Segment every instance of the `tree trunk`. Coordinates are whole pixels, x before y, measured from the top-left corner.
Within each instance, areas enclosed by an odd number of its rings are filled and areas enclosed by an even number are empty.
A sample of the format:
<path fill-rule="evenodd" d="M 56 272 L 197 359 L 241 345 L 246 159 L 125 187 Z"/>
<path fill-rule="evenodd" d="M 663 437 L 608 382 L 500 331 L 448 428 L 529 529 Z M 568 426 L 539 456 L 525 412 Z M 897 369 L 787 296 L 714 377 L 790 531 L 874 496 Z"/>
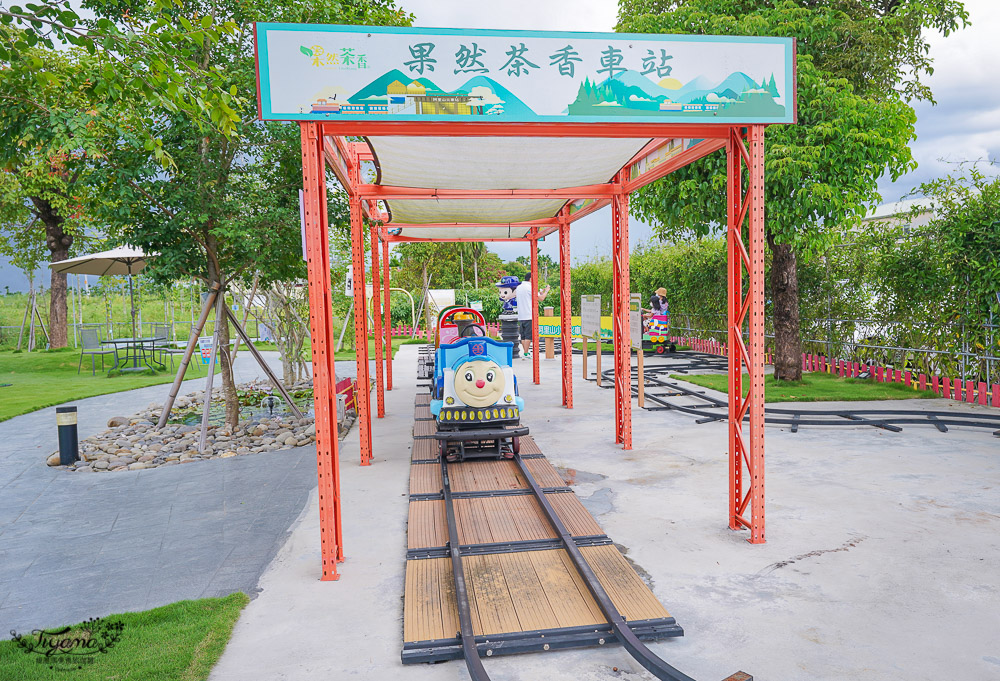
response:
<path fill-rule="evenodd" d="M 52 349 L 66 347 L 68 343 L 68 334 L 67 317 L 68 313 L 67 296 L 67 274 L 53 271 L 50 280 L 49 342 Z M 63 231 L 64 218 L 60 216 L 47 200 L 31 197 L 40 220 L 45 225 L 46 245 L 50 253 L 50 263 L 59 262 L 68 259 L 69 249 L 73 242 L 73 235 Z"/>
<path fill-rule="evenodd" d="M 474 286 L 477 290 L 479 288 L 478 269 L 478 257 L 473 259 L 474 279 Z"/>
<path fill-rule="evenodd" d="M 223 320 L 216 320 L 217 325 L 221 323 L 218 336 L 219 342 L 218 351 L 222 366 L 221 375 L 226 411 L 226 423 L 231 429 L 235 429 L 239 422 L 239 405 L 234 378 L 230 345 L 230 333 L 228 321 L 224 318 Z"/>
<path fill-rule="evenodd" d="M 775 380 L 797 381 L 802 379 L 801 356 L 801 344 L 796 255 L 791 245 L 776 243 L 772 237 L 768 235 L 768 243 L 772 253 L 771 280 L 775 342 L 774 350 Z"/>

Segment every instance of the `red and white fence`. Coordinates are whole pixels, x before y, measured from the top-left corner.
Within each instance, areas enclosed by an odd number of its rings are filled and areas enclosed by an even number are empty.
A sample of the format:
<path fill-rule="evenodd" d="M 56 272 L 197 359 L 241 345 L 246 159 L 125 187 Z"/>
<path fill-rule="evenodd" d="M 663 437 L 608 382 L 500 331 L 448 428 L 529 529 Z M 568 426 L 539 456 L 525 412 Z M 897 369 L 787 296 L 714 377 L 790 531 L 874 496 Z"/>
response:
<path fill-rule="evenodd" d="M 887 367 L 804 353 L 801 358 L 803 371 L 828 373 L 843 378 L 856 378 L 864 372 L 869 372 L 870 380 L 881 383 L 899 383 L 918 391 L 930 391 L 941 397 L 961 402 L 986 406 L 1000 407 L 1000 384 L 989 385 L 985 382 L 938 376 L 928 376 L 922 373 L 916 374 L 910 371 Z M 720 356 L 728 356 L 728 346 L 715 340 L 673 335 L 670 340 L 677 345 L 685 345 L 698 352 Z M 765 364 L 773 364 L 773 353 L 769 350 L 765 350 Z"/>

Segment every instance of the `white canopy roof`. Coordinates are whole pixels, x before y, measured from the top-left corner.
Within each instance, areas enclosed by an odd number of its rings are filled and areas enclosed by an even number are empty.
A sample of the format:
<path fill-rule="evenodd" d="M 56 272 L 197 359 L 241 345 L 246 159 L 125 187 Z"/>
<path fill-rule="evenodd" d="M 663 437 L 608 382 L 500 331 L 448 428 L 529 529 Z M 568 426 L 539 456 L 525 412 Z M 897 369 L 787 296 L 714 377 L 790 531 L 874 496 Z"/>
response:
<path fill-rule="evenodd" d="M 561 189 L 606 183 L 649 142 L 649 138 L 461 137 L 436 137 L 376 136 L 367 138 L 378 169 L 376 183 L 385 186 L 432 189 L 477 190 Z M 480 223 L 485 227 L 471 225 L 425 228 L 403 226 L 399 236 L 415 238 L 461 239 L 524 238 L 530 227 L 513 224 L 555 217 L 568 199 L 558 198 L 464 199 L 387 199 L 391 218 L 388 227 L 401 223 L 409 225 L 455 223 Z"/>

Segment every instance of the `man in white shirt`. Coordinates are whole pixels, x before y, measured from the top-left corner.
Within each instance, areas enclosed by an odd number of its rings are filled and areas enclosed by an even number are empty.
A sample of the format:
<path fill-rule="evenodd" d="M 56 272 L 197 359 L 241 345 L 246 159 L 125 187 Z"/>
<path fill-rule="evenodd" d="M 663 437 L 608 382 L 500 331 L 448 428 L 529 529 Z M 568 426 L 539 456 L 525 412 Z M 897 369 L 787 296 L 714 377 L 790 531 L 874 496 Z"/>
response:
<path fill-rule="evenodd" d="M 526 359 L 531 358 L 530 344 L 533 337 L 532 328 L 535 308 L 538 301 L 544 300 L 551 289 L 547 286 L 534 297 L 530 273 L 528 273 L 515 291 L 517 302 L 517 311 L 521 342 L 523 352 L 522 357 Z"/>

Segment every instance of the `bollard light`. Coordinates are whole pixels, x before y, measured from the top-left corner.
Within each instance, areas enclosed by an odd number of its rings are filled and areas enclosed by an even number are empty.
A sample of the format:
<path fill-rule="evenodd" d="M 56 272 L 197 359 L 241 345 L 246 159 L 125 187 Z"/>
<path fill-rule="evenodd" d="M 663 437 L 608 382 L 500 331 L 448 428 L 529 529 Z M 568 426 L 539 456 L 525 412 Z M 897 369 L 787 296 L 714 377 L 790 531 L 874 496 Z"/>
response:
<path fill-rule="evenodd" d="M 71 465 L 79 459 L 78 452 L 77 407 L 56 407 L 56 417 L 58 429 L 60 460 L 60 465 Z"/>

